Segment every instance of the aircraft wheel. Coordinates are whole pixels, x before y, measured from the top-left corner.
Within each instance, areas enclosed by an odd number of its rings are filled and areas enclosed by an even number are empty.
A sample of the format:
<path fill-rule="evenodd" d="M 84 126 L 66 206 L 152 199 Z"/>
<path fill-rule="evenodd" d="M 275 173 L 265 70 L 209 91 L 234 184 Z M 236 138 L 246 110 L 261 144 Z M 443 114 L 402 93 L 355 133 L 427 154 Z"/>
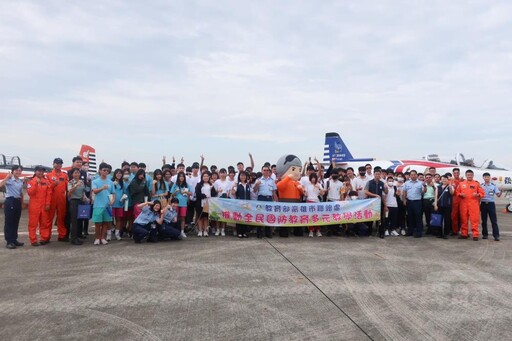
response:
<path fill-rule="evenodd" d="M 506 207 L 507 212 L 512 213 L 512 204 L 508 204 Z"/>

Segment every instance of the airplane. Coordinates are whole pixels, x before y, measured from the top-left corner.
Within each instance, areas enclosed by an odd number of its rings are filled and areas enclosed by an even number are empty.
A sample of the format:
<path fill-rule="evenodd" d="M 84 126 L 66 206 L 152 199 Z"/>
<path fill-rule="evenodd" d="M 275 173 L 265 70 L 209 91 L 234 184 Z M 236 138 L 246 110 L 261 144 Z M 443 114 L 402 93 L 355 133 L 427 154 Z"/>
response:
<path fill-rule="evenodd" d="M 442 157 L 437 154 L 428 154 L 421 159 L 425 160 L 444 163 L 449 163 L 454 165 L 465 166 L 475 168 L 479 168 L 491 170 L 511 170 L 501 166 L 495 164 L 493 160 L 487 159 L 480 166 L 476 166 L 475 162 L 473 158 L 465 158 L 464 154 L 460 153 L 457 153 L 454 158 L 450 158 Z"/>
<path fill-rule="evenodd" d="M 21 178 L 25 179 L 33 177 L 35 170 L 35 165 L 22 165 L 20 157 L 16 156 L 10 157 L 0 154 L 0 180 L 3 180 L 11 171 L 12 165 L 19 165 L 23 166 L 23 172 L 22 170 Z M 89 162 L 89 174 L 97 174 L 96 153 L 93 147 L 86 145 L 82 145 L 79 154 L 82 158 L 85 163 L 85 161 Z M 45 173 L 50 171 L 54 168 L 50 166 L 42 166 L 45 168 Z M 69 166 L 61 168 L 63 169 L 61 170 L 67 172 L 73 167 Z"/>
<path fill-rule="evenodd" d="M 512 170 L 496 166 L 491 159 L 483 163 L 482 167 L 468 166 L 474 163 L 472 159 L 466 160 L 463 155 L 459 153 L 453 162 L 441 162 L 441 159 L 435 154 L 428 155 L 421 160 L 377 160 L 373 158 L 354 158 L 338 133 L 330 132 L 325 134 L 324 154 L 323 163 L 329 165 L 333 161 L 339 166 L 346 168 L 351 167 L 357 172 L 357 167 L 369 164 L 373 167 L 379 166 L 383 169 L 391 169 L 394 173 L 414 170 L 425 173 L 429 167 L 435 167 L 438 174 L 452 173 L 454 167 L 460 168 L 461 177 L 465 175 L 466 170 L 471 169 L 474 173 L 474 179 L 483 182 L 483 173 L 487 172 L 491 174 L 491 181 L 502 190 L 503 196 L 509 199 L 509 203 L 506 207 L 507 211 L 512 213 Z"/>

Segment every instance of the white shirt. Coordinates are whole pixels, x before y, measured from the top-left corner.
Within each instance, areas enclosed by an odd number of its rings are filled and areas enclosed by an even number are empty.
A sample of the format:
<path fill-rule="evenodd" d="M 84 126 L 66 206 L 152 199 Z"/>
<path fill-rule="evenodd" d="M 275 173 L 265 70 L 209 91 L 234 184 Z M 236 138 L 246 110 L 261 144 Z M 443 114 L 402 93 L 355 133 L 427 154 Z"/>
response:
<path fill-rule="evenodd" d="M 396 200 L 394 185 L 390 187 L 386 184 L 385 186 L 388 186 L 388 194 L 387 194 L 385 199 L 386 201 L 386 206 L 389 207 L 398 207 L 397 198 Z"/>
<path fill-rule="evenodd" d="M 250 199 L 253 200 L 257 200 L 258 195 L 257 192 L 254 191 L 254 188 L 255 184 L 250 184 Z"/>
<path fill-rule="evenodd" d="M 196 177 L 195 177 L 192 175 L 188 176 L 186 182 L 187 180 L 187 183 L 190 187 L 192 190 L 193 194 L 191 198 L 192 202 L 196 200 L 195 193 L 195 189 L 198 182 L 199 184 L 199 182 L 201 178 L 201 174 L 200 171 Z M 171 180 L 172 182 L 172 177 Z"/>
<path fill-rule="evenodd" d="M 366 199 L 365 189 L 366 185 L 371 179 L 367 178 L 369 177 L 367 176 L 363 179 L 360 177 L 355 178 L 352 187 L 353 185 L 353 190 L 357 191 L 359 200 L 360 199 Z"/>
<path fill-rule="evenodd" d="M 314 202 L 318 202 L 320 201 L 318 197 L 320 194 L 321 189 L 323 189 L 322 185 L 318 183 L 315 185 L 309 182 L 309 178 L 308 180 L 308 184 L 304 187 L 305 189 L 307 198 L 305 199 L 308 201 Z"/>
<path fill-rule="evenodd" d="M 310 184 L 309 176 L 303 176 L 300 180 L 300 184 L 305 188 Z"/>
<path fill-rule="evenodd" d="M 229 193 L 231 189 L 233 186 L 231 186 L 231 182 L 226 179 L 224 180 L 219 179 L 214 182 L 213 186 L 217 192 L 217 196 L 219 197 L 227 193 L 228 197 L 230 193 Z"/>
<path fill-rule="evenodd" d="M 341 199 L 340 195 L 340 191 L 343 186 L 343 182 L 342 182 L 338 180 L 332 180 L 332 179 L 327 181 L 326 188 L 328 188 L 327 200 L 334 201 L 340 201 Z"/>
<path fill-rule="evenodd" d="M 357 178 L 358 177 L 353 177 L 355 178 L 351 178 L 350 180 L 352 188 L 354 191 L 356 190 L 355 181 Z"/>
<path fill-rule="evenodd" d="M 237 185 L 237 181 L 238 177 L 236 175 L 235 177 L 232 181 L 229 177 L 225 178 L 229 185 L 229 188 L 228 197 L 235 199 L 236 197 L 236 192 L 234 195 L 231 191 L 231 189 Z"/>
<path fill-rule="evenodd" d="M 211 185 L 209 184 L 203 184 L 202 188 L 201 189 L 201 193 L 205 195 L 206 195 L 207 199 L 202 199 L 201 201 L 201 205 L 203 208 L 209 198 L 211 198 Z"/>

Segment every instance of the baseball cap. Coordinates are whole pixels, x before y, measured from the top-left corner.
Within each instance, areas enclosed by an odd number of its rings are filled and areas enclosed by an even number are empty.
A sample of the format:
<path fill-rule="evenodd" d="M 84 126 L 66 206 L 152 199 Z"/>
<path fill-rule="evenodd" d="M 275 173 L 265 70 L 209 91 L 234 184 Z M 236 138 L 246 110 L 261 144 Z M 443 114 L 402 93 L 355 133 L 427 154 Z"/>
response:
<path fill-rule="evenodd" d="M 59 164 L 63 164 L 63 160 L 60 158 L 55 158 L 53 162 L 55 165 L 55 163 Z"/>

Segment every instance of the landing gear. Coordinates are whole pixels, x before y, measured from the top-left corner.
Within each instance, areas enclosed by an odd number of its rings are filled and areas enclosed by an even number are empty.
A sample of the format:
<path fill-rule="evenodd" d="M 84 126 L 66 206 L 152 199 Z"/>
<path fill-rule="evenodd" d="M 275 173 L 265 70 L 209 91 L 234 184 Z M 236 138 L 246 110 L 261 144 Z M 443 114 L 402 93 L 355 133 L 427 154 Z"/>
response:
<path fill-rule="evenodd" d="M 508 204 L 506 207 L 506 209 L 508 213 L 512 213 L 512 204 Z"/>

